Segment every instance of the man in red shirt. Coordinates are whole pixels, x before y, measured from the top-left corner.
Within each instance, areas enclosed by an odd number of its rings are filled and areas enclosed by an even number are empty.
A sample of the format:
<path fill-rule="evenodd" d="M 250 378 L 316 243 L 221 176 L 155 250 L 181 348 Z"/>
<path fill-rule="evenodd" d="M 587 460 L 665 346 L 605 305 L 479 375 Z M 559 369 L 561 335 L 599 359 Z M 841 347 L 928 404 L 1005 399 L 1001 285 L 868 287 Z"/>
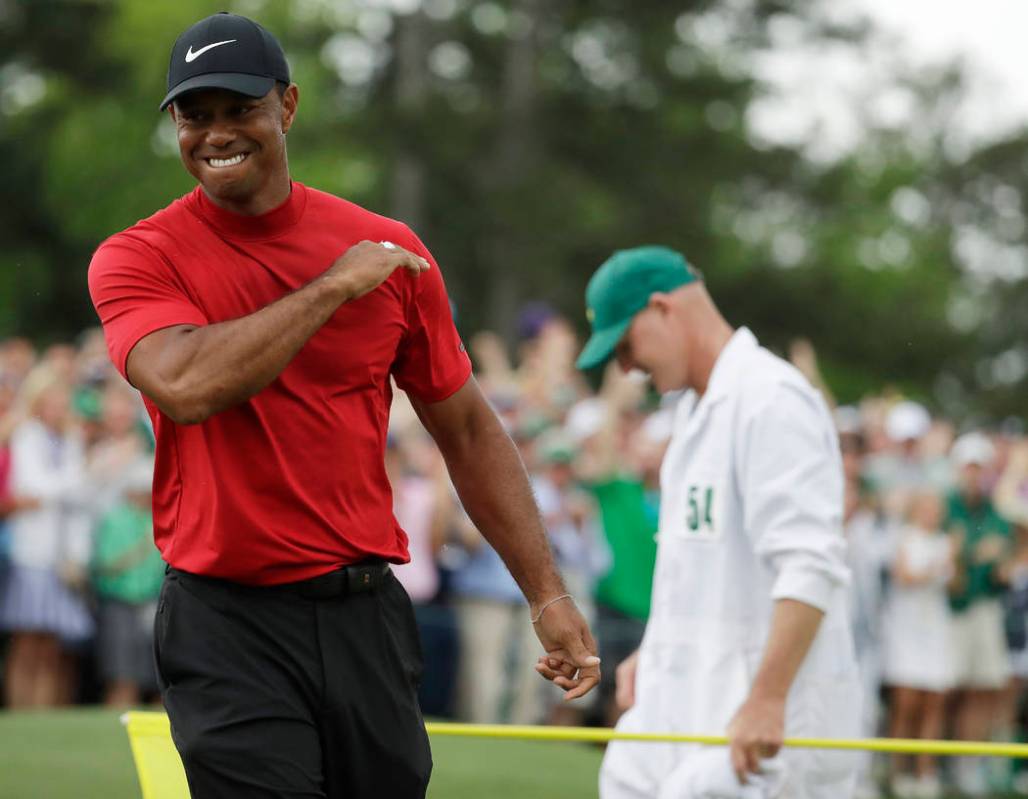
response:
<path fill-rule="evenodd" d="M 422 797 L 431 771 L 431 756 L 415 694 L 422 660 L 409 600 L 386 565 L 408 560 L 406 536 L 395 522 L 383 460 L 393 378 L 408 395 L 439 446 L 466 509 L 503 558 L 525 593 L 540 641 L 562 669 L 548 673 L 573 698 L 586 694 L 599 680 L 599 663 L 588 627 L 560 582 L 519 456 L 471 376 L 471 365 L 454 327 L 440 271 L 426 248 L 406 226 L 290 180 L 285 141 L 299 103 L 280 44 L 258 24 L 237 15 L 218 14 L 196 23 L 179 37 L 172 51 L 165 107 L 176 125 L 182 161 L 199 185 L 194 191 L 100 245 L 89 268 L 89 287 L 115 364 L 145 398 L 158 442 L 153 496 L 155 539 L 169 568 L 157 613 L 155 653 L 162 693 L 193 796 Z"/>

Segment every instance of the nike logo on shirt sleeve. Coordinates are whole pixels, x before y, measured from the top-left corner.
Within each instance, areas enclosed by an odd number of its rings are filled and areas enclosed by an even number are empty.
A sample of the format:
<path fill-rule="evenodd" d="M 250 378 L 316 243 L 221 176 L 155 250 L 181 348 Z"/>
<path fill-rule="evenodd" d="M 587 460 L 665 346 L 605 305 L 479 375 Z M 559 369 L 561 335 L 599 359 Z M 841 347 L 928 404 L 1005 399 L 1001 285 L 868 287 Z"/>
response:
<path fill-rule="evenodd" d="M 193 52 L 191 44 L 185 56 L 185 60 L 188 64 L 193 61 L 205 52 L 213 48 L 226 44 L 237 41 L 234 39 L 213 43 L 205 46 L 194 52 Z"/>

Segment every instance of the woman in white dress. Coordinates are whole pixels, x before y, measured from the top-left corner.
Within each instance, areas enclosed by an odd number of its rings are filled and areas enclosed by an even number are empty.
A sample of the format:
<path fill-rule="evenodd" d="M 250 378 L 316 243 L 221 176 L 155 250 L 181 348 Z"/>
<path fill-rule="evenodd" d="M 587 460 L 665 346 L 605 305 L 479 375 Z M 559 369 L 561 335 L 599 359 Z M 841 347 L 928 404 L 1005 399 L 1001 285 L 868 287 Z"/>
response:
<path fill-rule="evenodd" d="M 74 589 L 84 587 L 90 551 L 89 517 L 83 510 L 81 488 L 84 468 L 82 446 L 72 426 L 69 388 L 57 374 L 42 366 L 28 376 L 21 390 L 25 416 L 11 436 L 11 493 L 23 499 L 23 508 L 10 517 L 11 545 L 11 570 L 0 599 L 0 628 L 11 633 L 4 685 L 8 707 L 49 706 L 69 701 L 73 679 L 67 648 L 85 642 L 93 633 L 94 622 L 79 592 Z"/>
<path fill-rule="evenodd" d="M 884 682 L 891 687 L 891 712 L 889 733 L 892 737 L 933 739 L 941 736 L 944 717 L 944 694 L 953 685 L 949 637 L 949 611 L 946 586 L 953 574 L 955 543 L 941 529 L 944 509 L 941 496 L 933 489 L 918 489 L 911 495 L 906 523 L 897 536 L 896 551 L 891 571 L 892 581 L 884 614 Z M 927 799 L 941 795 L 934 757 L 919 754 L 914 771 L 909 770 L 906 756 L 895 756 L 891 791 L 900 799 L 916 797 Z"/>

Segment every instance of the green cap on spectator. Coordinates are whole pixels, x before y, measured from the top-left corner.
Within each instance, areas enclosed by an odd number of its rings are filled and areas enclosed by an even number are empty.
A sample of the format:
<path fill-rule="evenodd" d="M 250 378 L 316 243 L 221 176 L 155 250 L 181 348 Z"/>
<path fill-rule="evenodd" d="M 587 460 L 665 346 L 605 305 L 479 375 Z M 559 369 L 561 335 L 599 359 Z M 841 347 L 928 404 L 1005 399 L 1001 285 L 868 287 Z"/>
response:
<path fill-rule="evenodd" d="M 643 246 L 616 252 L 601 265 L 589 282 L 586 293 L 587 315 L 592 327 L 592 333 L 575 365 L 583 370 L 598 366 L 609 360 L 635 315 L 645 308 L 652 293 L 668 292 L 700 279 L 698 273 L 690 267 L 683 255 L 664 246 Z"/>

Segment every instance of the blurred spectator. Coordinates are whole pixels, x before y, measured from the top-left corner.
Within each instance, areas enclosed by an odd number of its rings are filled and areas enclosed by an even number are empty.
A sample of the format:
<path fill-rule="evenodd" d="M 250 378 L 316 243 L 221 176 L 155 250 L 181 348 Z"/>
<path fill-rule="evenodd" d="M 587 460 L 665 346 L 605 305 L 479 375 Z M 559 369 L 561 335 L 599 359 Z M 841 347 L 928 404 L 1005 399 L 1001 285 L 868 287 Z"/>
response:
<path fill-rule="evenodd" d="M 533 669 L 540 647 L 528 618 L 528 608 L 518 587 L 496 552 L 477 532 L 461 508 L 454 516 L 454 528 L 467 552 L 467 559 L 453 572 L 452 587 L 460 637 L 460 662 L 458 682 L 458 714 L 462 719 L 476 723 L 502 723 L 535 724 L 542 720 L 544 686 Z"/>
<path fill-rule="evenodd" d="M 11 633 L 5 681 L 6 702 L 11 707 L 50 706 L 70 701 L 73 694 L 75 664 L 66 647 L 85 642 L 93 634 L 93 622 L 81 593 L 86 585 L 86 565 L 89 559 L 89 526 L 80 501 L 84 470 L 82 448 L 71 419 L 69 386 L 45 365 L 34 370 L 25 380 L 20 398 L 26 418 L 14 430 L 11 440 L 11 489 L 20 506 L 11 516 L 11 568 L 0 606 L 0 627 Z"/>
<path fill-rule="evenodd" d="M 531 475 L 532 485 L 557 563 L 567 588 L 594 630 L 593 591 L 597 576 L 607 570 L 609 557 L 597 526 L 595 503 L 591 496 L 578 485 L 574 471 L 576 448 L 565 431 L 555 428 L 542 434 L 537 444 L 537 467 Z M 555 686 L 550 686 L 551 708 L 547 718 L 554 724 L 575 725 L 581 723 L 583 709 L 562 701 L 563 692 Z"/>
<path fill-rule="evenodd" d="M 886 448 L 875 453 L 868 458 L 865 469 L 865 475 L 874 491 L 878 494 L 885 514 L 892 519 L 902 519 L 911 491 L 927 482 L 919 447 L 921 440 L 931 428 L 931 417 L 923 405 L 910 401 L 901 401 L 887 411 L 884 428 L 888 443 Z"/>
<path fill-rule="evenodd" d="M 852 406 L 842 406 L 835 409 L 833 413 L 840 442 L 840 451 L 842 458 L 844 477 L 845 483 L 852 483 L 860 490 L 863 477 L 862 473 L 867 452 L 867 446 L 860 413 L 858 409 Z"/>
<path fill-rule="evenodd" d="M 574 470 L 574 464 L 577 454 L 575 445 L 563 430 L 553 429 L 541 436 L 538 445 L 538 467 L 532 477 L 533 489 L 560 568 L 569 592 L 573 594 L 587 619 L 592 619 L 592 594 L 597 575 L 604 573 L 609 565 L 608 552 L 600 540 L 596 522 L 596 504 L 586 491 L 579 487 Z"/>
<path fill-rule="evenodd" d="M 1028 517 L 1021 516 L 1014 526 L 1015 542 L 1012 557 L 1006 562 L 1002 578 L 1009 588 L 1005 598 L 1006 626 L 1007 641 L 1011 656 L 1012 676 L 1000 701 L 997 738 L 1004 740 L 1023 740 L 1025 701 L 1025 693 L 1028 686 Z M 1011 781 L 1010 788 L 1019 795 L 1028 795 L 1028 761 L 1021 760 L 1012 765 L 1016 767 L 1009 777 Z"/>
<path fill-rule="evenodd" d="M 121 499 L 126 478 L 136 478 L 129 468 L 152 450 L 141 434 L 140 421 L 143 408 L 137 392 L 117 374 L 98 392 L 97 425 L 97 439 L 86 451 L 85 477 L 87 484 L 89 507 L 94 519 L 98 519 Z"/>
<path fill-rule="evenodd" d="M 76 381 L 79 389 L 85 388 L 100 387 L 107 381 L 119 376 L 110 361 L 102 328 L 98 326 L 86 330 L 78 337 L 79 344 L 76 359 Z"/>
<path fill-rule="evenodd" d="M 156 605 L 166 568 L 154 543 L 151 504 L 152 498 L 153 458 L 139 456 L 120 476 L 120 495 L 102 515 L 94 540 L 91 567 L 93 588 L 99 603 L 98 658 L 105 689 L 104 698 L 107 705 L 128 706 L 139 703 L 144 696 L 154 694 L 157 689 L 153 663 L 152 637 Z"/>
<path fill-rule="evenodd" d="M 884 612 L 884 681 L 891 689 L 891 714 L 889 733 L 891 737 L 937 739 L 942 735 L 945 692 L 953 685 L 949 611 L 946 586 L 954 574 L 954 540 L 942 531 L 944 509 L 942 499 L 933 488 L 923 488 L 912 492 L 906 524 L 899 533 L 892 569 L 892 587 Z M 934 757 L 918 754 L 914 770 L 908 767 L 909 756 L 896 755 L 893 759 L 892 792 L 899 799 L 918 797 L 933 799 L 942 794 Z"/>
<path fill-rule="evenodd" d="M 511 363 L 502 340 L 498 335 L 489 331 L 484 331 L 473 335 L 470 344 L 470 351 L 474 359 L 476 379 L 502 418 L 506 417 L 519 403 L 519 393 L 517 375 Z"/>
<path fill-rule="evenodd" d="M 598 502 L 602 530 L 609 551 L 610 567 L 597 583 L 595 592 L 596 632 L 601 657 L 609 673 L 637 649 L 641 641 L 649 613 L 659 514 L 659 466 L 670 435 L 670 426 L 663 417 L 648 425 L 640 409 L 644 396 L 644 385 L 612 364 L 606 369 L 598 414 L 595 405 L 587 412 L 591 421 L 588 425 L 580 419 L 575 425 L 584 438 L 579 467 L 581 476 Z M 603 722 L 612 726 L 620 715 L 614 697 L 615 680 L 601 681 L 598 702 Z"/>
<path fill-rule="evenodd" d="M 393 491 L 395 518 L 408 536 L 411 561 L 407 564 L 393 567 L 394 573 L 410 596 L 419 630 L 423 655 L 423 670 L 419 692 L 423 712 L 429 715 L 452 716 L 459 647 L 454 612 L 440 595 L 441 577 L 438 558 L 457 511 L 457 504 L 452 496 L 444 461 L 426 433 L 419 427 L 397 425 L 388 437 L 385 465 Z"/>
<path fill-rule="evenodd" d="M 1004 630 L 1000 566 L 1009 553 L 1011 534 L 1009 524 L 996 512 L 989 495 L 990 468 L 994 459 L 994 446 L 984 434 L 973 432 L 964 435 L 954 443 L 951 453 L 957 486 L 949 498 L 946 528 L 953 537 L 958 554 L 949 602 L 953 611 L 952 638 L 954 658 L 954 681 L 959 693 L 953 731 L 958 738 L 966 740 L 989 740 L 994 732 L 999 702 L 1011 672 Z M 980 758 L 957 758 L 955 769 L 957 788 L 971 796 L 985 795 L 988 787 Z"/>
<path fill-rule="evenodd" d="M 429 602 L 437 595 L 440 580 L 436 557 L 444 541 L 446 515 L 439 507 L 437 485 L 439 464 L 435 469 L 436 473 L 431 475 L 418 470 L 407 451 L 414 445 L 391 433 L 387 441 L 385 462 L 394 497 L 394 515 L 408 537 L 411 562 L 394 568 L 394 572 L 415 604 Z"/>
<path fill-rule="evenodd" d="M 36 355 L 34 347 L 28 340 L 23 338 L 13 337 L 0 342 L 0 371 L 7 376 L 17 385 L 25 379 L 36 363 Z"/>
<path fill-rule="evenodd" d="M 807 378 L 808 382 L 821 393 L 824 400 L 829 409 L 834 409 L 837 403 L 834 396 L 824 380 L 819 367 L 816 351 L 812 343 L 808 339 L 798 338 L 790 342 L 788 355 L 790 363 L 794 366 Z"/>
<path fill-rule="evenodd" d="M 45 349 L 39 363 L 45 367 L 67 386 L 73 387 L 76 379 L 76 350 L 73 345 L 66 343 L 53 343 Z"/>
<path fill-rule="evenodd" d="M 522 343 L 522 362 L 518 370 L 520 397 L 524 404 L 552 422 L 558 422 L 567 411 L 586 391 L 581 374 L 574 368 L 574 362 L 580 345 L 571 325 L 563 318 L 555 316 L 551 314 L 539 320 L 536 335 Z"/>
<path fill-rule="evenodd" d="M 1014 526 L 1014 548 L 1011 557 L 1001 565 L 1000 577 L 1008 590 L 1005 597 L 1006 635 L 1011 657 L 1012 676 L 1000 702 L 999 737 L 1003 740 L 1016 740 L 1025 707 L 1025 690 L 1028 685 L 1028 441 L 1020 440 L 1011 447 L 1005 468 L 995 490 L 996 509 Z M 1012 776 L 1011 788 L 1019 795 L 1028 795 L 1028 762 L 1020 761 L 1016 772 Z"/>
<path fill-rule="evenodd" d="M 10 549 L 10 536 L 7 521 L 10 515 L 20 508 L 11 491 L 11 463 L 10 442 L 11 434 L 16 426 L 17 415 L 12 412 L 16 396 L 16 384 L 14 376 L 0 371 L 0 595 L 2 595 L 4 577 Z"/>
<path fill-rule="evenodd" d="M 876 737 L 879 732 L 881 669 L 881 633 L 886 571 L 892 557 L 892 539 L 881 514 L 876 510 L 861 478 L 861 469 L 866 451 L 866 442 L 862 433 L 858 411 L 854 408 L 840 408 L 835 411 L 844 471 L 844 530 L 847 541 L 848 564 L 851 570 L 850 608 L 855 650 L 864 693 L 861 732 L 865 737 Z M 859 756 L 857 796 L 863 798 L 877 797 L 878 793 L 873 780 L 873 756 L 863 751 Z"/>
<path fill-rule="evenodd" d="M 464 557 L 456 562 L 451 582 L 460 638 L 460 660 L 457 689 L 457 710 L 459 718 L 476 723 L 503 723 L 536 724 L 543 719 L 545 688 L 532 668 L 541 650 L 528 616 L 528 607 L 520 590 L 498 554 L 480 535 L 452 492 L 451 501 L 456 504 L 448 537 L 462 546 Z M 514 438 L 526 467 L 531 471 L 534 465 L 532 443 L 538 429 L 534 424 L 514 430 Z"/>

